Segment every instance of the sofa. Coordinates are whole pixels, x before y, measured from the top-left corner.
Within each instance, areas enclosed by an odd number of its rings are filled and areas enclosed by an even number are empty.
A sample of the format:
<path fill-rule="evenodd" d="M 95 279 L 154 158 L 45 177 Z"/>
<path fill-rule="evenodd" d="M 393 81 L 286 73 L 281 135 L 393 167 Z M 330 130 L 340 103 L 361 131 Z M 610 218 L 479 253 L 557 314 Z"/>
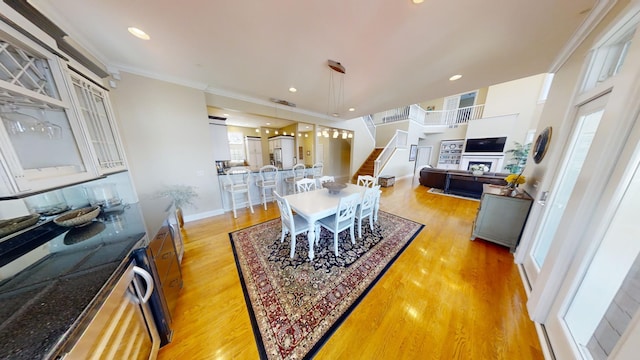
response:
<path fill-rule="evenodd" d="M 471 171 L 457 170 L 449 170 L 433 168 L 423 168 L 420 172 L 420 184 L 427 187 L 441 189 L 445 193 L 458 195 L 480 199 L 483 191 L 483 184 L 490 184 L 503 186 L 508 184 L 504 179 L 509 173 L 485 173 L 478 176 L 474 176 Z"/>

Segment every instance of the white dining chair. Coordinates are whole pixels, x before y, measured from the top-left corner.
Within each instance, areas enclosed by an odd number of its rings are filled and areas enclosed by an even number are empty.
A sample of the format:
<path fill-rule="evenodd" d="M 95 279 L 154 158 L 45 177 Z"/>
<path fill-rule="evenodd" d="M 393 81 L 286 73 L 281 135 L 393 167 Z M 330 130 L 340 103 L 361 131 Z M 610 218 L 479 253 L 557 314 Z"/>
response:
<path fill-rule="evenodd" d="M 286 178 L 285 181 L 287 183 L 288 187 L 292 189 L 292 193 L 296 193 L 296 182 L 304 178 L 305 176 L 305 165 L 303 164 L 297 164 L 292 168 L 293 176 Z"/>
<path fill-rule="evenodd" d="M 323 164 L 321 163 L 315 163 L 312 167 L 311 172 L 313 176 L 314 179 L 317 179 L 323 176 Z"/>
<path fill-rule="evenodd" d="M 248 203 L 251 213 L 254 213 L 251 201 L 250 192 L 250 172 L 247 168 L 241 167 L 235 167 L 229 169 L 223 179 L 225 183 L 224 190 L 230 193 L 234 218 L 237 218 L 236 206 L 236 194 L 246 194 Z"/>
<path fill-rule="evenodd" d="M 267 210 L 267 192 L 271 190 L 271 196 L 273 199 L 273 192 L 277 190 L 277 184 L 278 168 L 272 165 L 267 165 L 260 168 L 259 173 L 259 177 L 256 184 L 261 190 L 261 199 L 265 210 Z"/>
<path fill-rule="evenodd" d="M 361 193 L 355 193 L 340 199 L 336 214 L 324 218 L 319 220 L 318 224 L 322 227 L 334 233 L 333 241 L 334 243 L 334 250 L 335 256 L 339 256 L 338 245 L 338 234 L 342 231 L 348 229 L 350 230 L 350 236 L 352 244 L 355 244 L 354 228 L 354 224 L 356 209 L 360 201 Z M 319 237 L 317 237 L 316 242 L 318 241 Z"/>
<path fill-rule="evenodd" d="M 303 179 L 297 181 L 296 184 L 296 191 L 299 193 L 315 190 L 316 190 L 316 180 L 307 178 L 303 178 Z"/>
<path fill-rule="evenodd" d="M 274 191 L 273 193 L 279 208 L 281 216 L 282 227 L 281 242 L 283 244 L 286 233 L 290 233 L 291 238 L 290 243 L 290 258 L 294 257 L 296 241 L 296 236 L 299 234 L 308 232 L 309 228 L 307 220 L 296 214 L 294 215 L 287 200 Z M 316 230 L 316 236 L 319 236 L 319 225 Z"/>
<path fill-rule="evenodd" d="M 358 238 L 362 238 L 362 225 L 363 219 L 368 217 L 369 221 L 369 227 L 373 232 L 374 216 L 376 203 L 376 199 L 379 192 L 380 185 L 377 185 L 372 188 L 366 189 L 363 195 L 362 200 L 358 206 L 355 216 L 357 220 L 358 224 Z"/>
<path fill-rule="evenodd" d="M 380 187 L 378 184 L 377 189 L 375 196 L 374 214 L 373 219 L 375 224 L 376 223 L 378 219 L 378 213 L 380 206 L 380 201 L 382 190 L 381 192 Z"/>
<path fill-rule="evenodd" d="M 359 175 L 357 179 L 357 185 L 368 187 L 372 187 L 376 185 L 377 185 L 377 180 L 375 177 L 368 175 Z"/>

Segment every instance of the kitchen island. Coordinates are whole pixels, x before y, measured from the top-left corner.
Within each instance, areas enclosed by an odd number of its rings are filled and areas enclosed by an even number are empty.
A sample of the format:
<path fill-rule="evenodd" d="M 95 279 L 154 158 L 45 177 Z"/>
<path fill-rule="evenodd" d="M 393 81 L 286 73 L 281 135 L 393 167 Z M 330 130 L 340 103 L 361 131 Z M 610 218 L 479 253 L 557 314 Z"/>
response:
<path fill-rule="evenodd" d="M 287 183 L 285 179 L 293 177 L 293 171 L 290 167 L 289 169 L 278 169 L 276 192 L 282 196 L 293 193 L 291 183 Z M 261 189 L 257 186 L 257 182 L 260 178 L 259 175 L 259 171 L 251 171 L 249 178 L 249 192 L 252 205 L 262 204 L 261 193 Z M 224 174 L 218 174 L 220 192 L 222 195 L 222 201 L 224 211 L 232 211 L 231 198 L 231 194 L 227 191 L 225 191 L 224 184 L 228 175 Z M 238 208 L 248 206 L 246 199 L 246 195 L 242 194 L 242 197 L 237 195 L 236 203 L 238 204 Z M 306 167 L 305 172 L 305 176 L 312 176 L 312 167 Z M 270 194 L 266 194 L 268 198 L 271 198 Z"/>
<path fill-rule="evenodd" d="M 102 214 L 88 225 L 76 228 L 67 228 L 56 225 L 51 219 L 12 237 L 4 238 L 0 244 L 0 342 L 0 359 L 51 359 L 65 353 L 73 346 L 129 263 L 132 250 L 146 245 L 148 238 L 146 228 L 157 228 L 153 223 L 145 225 L 140 204 L 129 204 L 123 210 Z"/>

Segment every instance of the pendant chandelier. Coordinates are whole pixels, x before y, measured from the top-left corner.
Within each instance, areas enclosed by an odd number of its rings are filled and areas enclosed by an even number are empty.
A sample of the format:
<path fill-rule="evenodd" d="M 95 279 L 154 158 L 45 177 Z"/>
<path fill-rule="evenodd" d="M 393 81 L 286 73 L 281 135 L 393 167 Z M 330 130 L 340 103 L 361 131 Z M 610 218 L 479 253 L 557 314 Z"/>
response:
<path fill-rule="evenodd" d="M 344 75 L 346 71 L 345 67 L 337 61 L 332 60 L 328 60 L 328 67 L 330 68 L 328 100 L 327 115 L 330 115 L 334 117 L 339 117 L 343 110 L 344 104 Z"/>

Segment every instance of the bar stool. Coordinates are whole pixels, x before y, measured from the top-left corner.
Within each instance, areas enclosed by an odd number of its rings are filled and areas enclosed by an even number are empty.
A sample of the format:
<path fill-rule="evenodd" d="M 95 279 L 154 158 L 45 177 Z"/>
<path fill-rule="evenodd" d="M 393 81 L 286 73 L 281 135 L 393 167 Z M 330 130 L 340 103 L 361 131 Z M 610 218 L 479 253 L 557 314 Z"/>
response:
<path fill-rule="evenodd" d="M 256 184 L 261 190 L 261 199 L 265 210 L 267 210 L 266 200 L 267 198 L 267 190 L 271 190 L 271 199 L 274 200 L 275 198 L 273 193 L 277 190 L 277 177 L 278 171 L 277 167 L 271 165 L 267 165 L 260 168 L 259 173 L 259 178 Z"/>
<path fill-rule="evenodd" d="M 293 168 L 293 177 L 289 177 L 285 179 L 286 184 L 287 182 L 287 187 L 292 189 L 292 193 L 296 193 L 296 184 L 297 182 L 305 177 L 305 165 L 303 164 L 296 164 Z"/>
<path fill-rule="evenodd" d="M 249 188 L 250 190 L 250 172 L 248 169 L 241 167 L 236 167 L 228 170 L 225 177 L 223 177 L 224 183 L 224 189 L 230 193 L 234 218 L 237 218 L 236 205 L 236 194 L 246 194 L 251 213 L 254 213 L 251 201 Z"/>

